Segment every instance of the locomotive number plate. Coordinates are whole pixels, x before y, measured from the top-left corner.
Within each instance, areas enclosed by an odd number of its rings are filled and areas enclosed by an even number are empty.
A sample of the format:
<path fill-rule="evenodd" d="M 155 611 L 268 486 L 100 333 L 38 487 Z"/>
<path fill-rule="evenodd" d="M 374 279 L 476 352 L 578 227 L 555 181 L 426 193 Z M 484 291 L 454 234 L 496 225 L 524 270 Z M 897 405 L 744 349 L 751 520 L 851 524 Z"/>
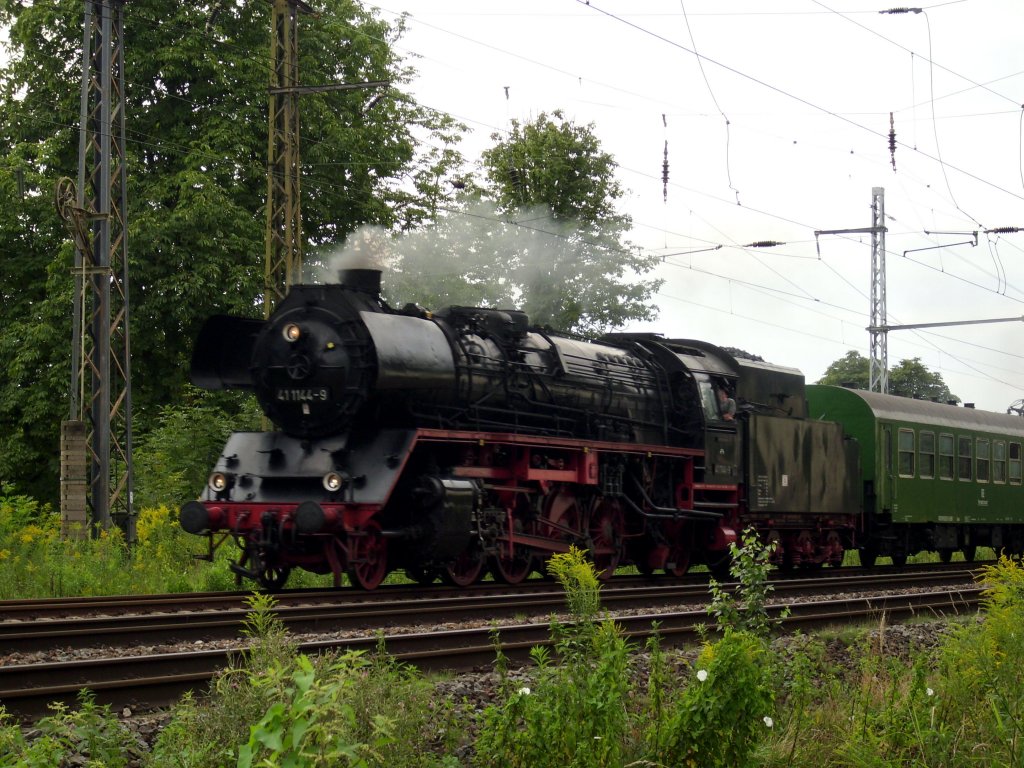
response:
<path fill-rule="evenodd" d="M 280 402 L 310 403 L 311 402 L 327 402 L 330 398 L 330 392 L 328 388 L 324 387 L 322 388 L 278 388 L 276 391 L 276 400 Z"/>

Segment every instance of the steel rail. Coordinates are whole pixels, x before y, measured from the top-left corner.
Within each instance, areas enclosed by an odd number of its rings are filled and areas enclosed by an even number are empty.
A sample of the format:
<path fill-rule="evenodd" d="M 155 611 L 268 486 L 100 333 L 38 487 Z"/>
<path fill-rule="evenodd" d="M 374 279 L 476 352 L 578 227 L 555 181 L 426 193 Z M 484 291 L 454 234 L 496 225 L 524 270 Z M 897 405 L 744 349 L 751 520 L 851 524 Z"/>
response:
<path fill-rule="evenodd" d="M 564 610 L 564 595 L 561 587 L 546 585 L 544 590 L 510 590 L 507 586 L 497 595 L 489 591 L 426 597 L 392 592 L 388 601 L 365 601 L 365 593 L 320 593 L 293 601 L 306 604 L 275 606 L 275 614 L 294 634 L 359 630 L 369 626 L 380 629 L 394 626 L 479 619 L 508 619 L 519 615 L 539 616 Z M 152 603 L 157 613 L 68 617 L 42 620 L 0 620 L 0 661 L 7 654 L 110 645 L 154 645 L 202 640 L 239 638 L 249 611 L 243 603 L 225 603 L 223 608 L 174 612 L 168 611 L 166 604 Z M 629 585 L 607 585 L 602 591 L 602 604 L 606 609 L 641 608 L 708 599 L 707 585 L 667 582 L 661 584 Z M 834 576 L 825 582 L 821 578 L 786 579 L 772 583 L 778 596 L 814 595 L 827 590 L 871 590 L 892 587 L 894 573 Z M 960 568 L 900 573 L 895 586 L 900 589 L 932 587 L 972 581 L 975 572 Z"/>

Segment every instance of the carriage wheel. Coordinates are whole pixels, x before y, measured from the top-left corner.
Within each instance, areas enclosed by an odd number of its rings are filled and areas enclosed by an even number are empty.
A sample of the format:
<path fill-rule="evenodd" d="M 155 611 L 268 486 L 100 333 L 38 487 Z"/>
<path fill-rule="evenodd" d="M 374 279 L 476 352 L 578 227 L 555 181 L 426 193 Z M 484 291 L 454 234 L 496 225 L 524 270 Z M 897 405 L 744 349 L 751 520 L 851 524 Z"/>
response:
<path fill-rule="evenodd" d="M 546 496 L 543 502 L 542 514 L 538 529 L 539 535 L 561 542 L 574 542 L 582 538 L 581 525 L 582 514 L 577 496 L 566 489 L 561 488 Z M 549 556 L 535 563 L 541 574 L 546 577 L 552 577 L 547 568 Z"/>
<path fill-rule="evenodd" d="M 977 549 L 975 545 L 968 545 L 961 548 L 961 550 L 964 556 L 965 562 L 974 562 L 976 555 L 976 549 Z"/>
<path fill-rule="evenodd" d="M 276 592 L 282 588 L 286 582 L 290 574 L 291 568 L 286 566 L 276 565 L 278 566 L 264 566 L 261 570 L 258 576 L 258 581 L 263 588 L 269 592 Z"/>
<path fill-rule="evenodd" d="M 465 587 L 473 584 L 479 579 L 483 570 L 484 562 L 483 554 L 478 547 L 473 546 L 463 551 L 450 566 L 441 571 L 441 578 L 444 583 L 453 586 Z"/>
<path fill-rule="evenodd" d="M 650 548 L 646 548 L 633 555 L 633 563 L 640 574 L 646 577 L 654 577 L 657 568 L 650 563 L 651 555 Z"/>
<path fill-rule="evenodd" d="M 689 569 L 691 562 L 691 558 L 690 547 L 678 543 L 671 548 L 668 560 L 664 570 L 666 574 L 673 577 L 680 578 L 686 575 Z"/>
<path fill-rule="evenodd" d="M 522 545 L 514 545 L 511 549 L 506 542 L 498 542 L 497 550 L 492 559 L 491 570 L 495 578 L 507 584 L 518 584 L 525 580 L 532 572 L 534 564 L 531 549 Z M 521 533 L 524 527 L 523 520 L 514 517 L 512 521 L 514 533 Z"/>
<path fill-rule="evenodd" d="M 835 531 L 831 531 L 827 534 L 826 541 L 826 547 L 828 554 L 827 564 L 832 567 L 837 568 L 842 566 L 845 553 L 839 533 Z"/>
<path fill-rule="evenodd" d="M 891 559 L 894 566 L 899 567 L 903 567 L 907 564 L 908 555 L 905 553 L 895 553 L 891 555 Z"/>
<path fill-rule="evenodd" d="M 867 568 L 874 568 L 878 555 L 877 547 L 871 544 L 860 547 L 859 554 L 861 566 Z"/>
<path fill-rule="evenodd" d="M 496 579 L 511 585 L 518 584 L 525 580 L 533 570 L 533 558 L 529 548 L 518 545 L 514 546 L 510 557 L 507 545 L 502 544 L 499 551 L 492 559 L 492 572 Z"/>
<path fill-rule="evenodd" d="M 692 527 L 680 522 L 667 532 L 670 542 L 668 555 L 663 571 L 669 576 L 680 578 L 686 575 L 690 567 L 693 548 L 693 536 Z"/>
<path fill-rule="evenodd" d="M 572 540 L 574 534 L 579 535 L 581 513 L 579 504 L 576 495 L 564 489 L 560 489 L 544 498 L 542 516 L 539 528 L 540 535 L 561 541 Z"/>
<path fill-rule="evenodd" d="M 952 557 L 954 550 L 946 548 L 938 549 L 938 555 L 940 562 L 945 563 L 951 563 Z"/>
<path fill-rule="evenodd" d="M 708 569 L 714 579 L 721 583 L 727 582 L 734 579 L 731 572 L 732 557 L 731 553 L 727 552 L 717 558 L 709 561 L 707 564 Z"/>
<path fill-rule="evenodd" d="M 588 531 L 591 547 L 591 554 L 600 580 L 608 580 L 613 576 L 622 556 L 622 544 L 624 536 L 624 521 L 621 508 L 617 502 L 604 500 L 597 502 L 591 514 Z"/>
<path fill-rule="evenodd" d="M 375 521 L 369 520 L 361 530 L 354 531 L 348 538 L 349 562 L 348 575 L 353 585 L 368 590 L 375 589 L 383 580 L 387 573 L 387 543 L 381 534 L 380 525 Z"/>

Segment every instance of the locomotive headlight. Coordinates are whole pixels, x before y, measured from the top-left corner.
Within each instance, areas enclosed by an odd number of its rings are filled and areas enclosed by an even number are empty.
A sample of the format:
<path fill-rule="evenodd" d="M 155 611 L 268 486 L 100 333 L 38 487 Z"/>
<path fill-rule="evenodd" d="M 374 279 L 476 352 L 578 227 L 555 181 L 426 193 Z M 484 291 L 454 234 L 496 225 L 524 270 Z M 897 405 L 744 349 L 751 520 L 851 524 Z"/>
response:
<path fill-rule="evenodd" d="M 282 334 L 285 340 L 290 343 L 294 343 L 299 340 L 302 335 L 302 331 L 299 325 L 292 323 L 288 323 L 282 330 Z"/>
<path fill-rule="evenodd" d="M 209 488 L 216 493 L 220 493 L 229 488 L 229 478 L 225 473 L 219 472 L 215 472 L 210 475 L 208 482 Z"/>
<path fill-rule="evenodd" d="M 329 472 L 323 476 L 322 481 L 323 487 L 329 492 L 337 492 L 346 486 L 346 480 L 344 476 L 337 472 Z"/>

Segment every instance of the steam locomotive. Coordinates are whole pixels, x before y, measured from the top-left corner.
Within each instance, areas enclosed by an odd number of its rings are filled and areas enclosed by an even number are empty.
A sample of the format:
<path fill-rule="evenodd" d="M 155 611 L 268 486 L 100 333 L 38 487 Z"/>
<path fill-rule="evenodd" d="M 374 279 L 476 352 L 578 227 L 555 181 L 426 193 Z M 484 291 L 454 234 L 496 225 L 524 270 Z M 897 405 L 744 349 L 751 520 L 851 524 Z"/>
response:
<path fill-rule="evenodd" d="M 728 566 L 729 545 L 748 526 L 776 544 L 774 557 L 786 568 L 839 565 L 848 549 L 898 558 L 917 547 L 936 547 L 936 524 L 903 518 L 884 506 L 883 481 L 861 466 L 866 454 L 839 417 L 808 418 L 807 394 L 800 371 L 736 357 L 713 344 L 646 334 L 612 334 L 590 343 L 531 326 L 522 311 L 454 306 L 433 313 L 415 305 L 393 310 L 380 298 L 380 270 L 343 270 L 336 285 L 295 285 L 267 321 L 217 315 L 207 320 L 196 342 L 191 378 L 200 388 L 251 390 L 277 430 L 231 434 L 200 498 L 181 506 L 182 529 L 207 538 L 208 556 L 230 539 L 240 551 L 232 570 L 270 590 L 281 588 L 296 567 L 373 590 L 395 568 L 418 581 L 470 585 L 489 571 L 503 582 L 518 583 L 572 545 L 586 550 L 605 579 L 620 565 L 633 564 L 643 573 L 683 574 L 697 562 L 719 572 Z M 940 530 L 943 552 L 993 538 L 956 522 Z"/>

